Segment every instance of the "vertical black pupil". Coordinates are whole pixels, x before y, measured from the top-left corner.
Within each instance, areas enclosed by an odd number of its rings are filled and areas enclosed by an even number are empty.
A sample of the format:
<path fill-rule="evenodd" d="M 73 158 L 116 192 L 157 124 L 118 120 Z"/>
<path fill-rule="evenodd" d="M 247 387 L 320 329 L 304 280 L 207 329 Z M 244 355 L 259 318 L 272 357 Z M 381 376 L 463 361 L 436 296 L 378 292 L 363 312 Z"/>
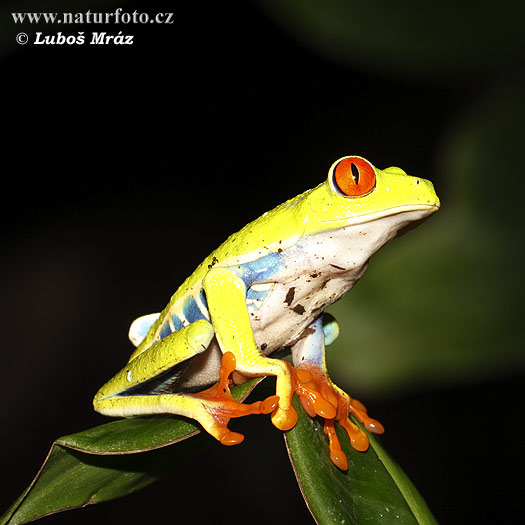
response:
<path fill-rule="evenodd" d="M 354 181 L 357 186 L 359 182 L 359 170 L 356 165 L 352 163 L 351 166 L 351 170 Z"/>

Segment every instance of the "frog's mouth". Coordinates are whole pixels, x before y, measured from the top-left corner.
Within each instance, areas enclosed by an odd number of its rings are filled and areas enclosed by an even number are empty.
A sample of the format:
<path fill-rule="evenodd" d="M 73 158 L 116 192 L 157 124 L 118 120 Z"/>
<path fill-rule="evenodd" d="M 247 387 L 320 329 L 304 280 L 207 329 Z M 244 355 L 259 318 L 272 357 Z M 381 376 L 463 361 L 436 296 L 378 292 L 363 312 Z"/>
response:
<path fill-rule="evenodd" d="M 387 209 L 371 214 L 364 213 L 351 218 L 352 219 L 346 218 L 329 219 L 321 221 L 323 223 L 344 223 L 348 226 L 369 223 L 384 218 L 418 211 L 422 212 L 421 217 L 411 220 L 410 223 L 400 229 L 405 233 L 416 227 L 429 217 L 429 216 L 438 211 L 440 207 L 439 204 L 431 203 L 425 203 L 421 204 L 406 205 Z"/>

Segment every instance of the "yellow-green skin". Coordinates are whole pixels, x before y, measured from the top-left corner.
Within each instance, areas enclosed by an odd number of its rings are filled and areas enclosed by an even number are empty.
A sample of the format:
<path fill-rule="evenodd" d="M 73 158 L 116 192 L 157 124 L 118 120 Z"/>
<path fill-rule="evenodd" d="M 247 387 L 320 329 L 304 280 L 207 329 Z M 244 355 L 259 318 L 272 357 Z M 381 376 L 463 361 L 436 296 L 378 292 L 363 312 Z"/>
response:
<path fill-rule="evenodd" d="M 182 363 L 193 359 L 181 384 L 188 388 L 212 383 L 218 374 L 220 352 L 232 351 L 236 359 L 236 370 L 245 376 L 277 375 L 278 408 L 272 415 L 272 421 L 279 429 L 290 425 L 284 421 L 290 413 L 291 391 L 290 371 L 281 362 L 266 355 L 283 346 L 292 346 L 295 367 L 305 359 L 324 368 L 324 343 L 305 336 L 305 330 L 319 322 L 323 309 L 346 293 L 365 271 L 369 257 L 383 245 L 401 232 L 418 224 L 439 209 L 439 200 L 430 181 L 409 176 L 399 168 L 375 169 L 375 188 L 362 197 L 345 197 L 334 185 L 334 168 L 342 159 L 331 166 L 327 181 L 266 213 L 231 236 L 204 260 L 180 287 L 139 344 L 125 368 L 100 389 L 94 400 L 95 409 L 105 414 L 123 416 L 162 413 L 178 414 L 197 419 L 207 431 L 219 439 L 220 432 L 202 402 L 182 392 L 169 391 L 166 377 Z M 169 336 L 161 337 L 161 329 L 167 329 L 170 316 L 179 315 L 189 298 L 200 305 L 204 317 L 174 329 Z M 138 396 L 136 387 L 160 377 L 161 373 L 164 386 L 152 394 Z M 261 304 L 246 297 L 258 293 L 263 297 Z M 322 285 L 310 277 L 323 274 Z M 202 293 L 207 301 L 203 307 Z"/>

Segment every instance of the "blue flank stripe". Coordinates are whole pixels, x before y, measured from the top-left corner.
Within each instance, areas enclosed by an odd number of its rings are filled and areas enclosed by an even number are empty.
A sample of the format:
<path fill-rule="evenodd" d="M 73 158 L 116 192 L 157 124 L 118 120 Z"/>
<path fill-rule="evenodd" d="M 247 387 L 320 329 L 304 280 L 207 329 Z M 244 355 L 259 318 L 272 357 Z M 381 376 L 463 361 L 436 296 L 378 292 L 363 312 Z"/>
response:
<path fill-rule="evenodd" d="M 167 320 L 166 320 L 162 326 L 159 334 L 161 339 L 165 338 L 166 337 L 172 333 L 171 329 Z"/>
<path fill-rule="evenodd" d="M 282 253 L 271 253 L 263 257 L 254 261 L 230 268 L 231 270 L 242 278 L 247 288 L 251 286 L 255 283 L 260 283 L 272 281 L 274 278 L 284 266 L 284 258 Z"/>
<path fill-rule="evenodd" d="M 200 310 L 193 296 L 188 296 L 185 300 L 183 306 L 183 314 L 186 319 L 190 324 L 198 320 L 205 318 L 204 314 Z"/>
<path fill-rule="evenodd" d="M 178 316 L 174 314 L 172 314 L 172 317 L 171 317 L 173 325 L 176 331 L 180 329 L 184 326 L 182 322 Z"/>

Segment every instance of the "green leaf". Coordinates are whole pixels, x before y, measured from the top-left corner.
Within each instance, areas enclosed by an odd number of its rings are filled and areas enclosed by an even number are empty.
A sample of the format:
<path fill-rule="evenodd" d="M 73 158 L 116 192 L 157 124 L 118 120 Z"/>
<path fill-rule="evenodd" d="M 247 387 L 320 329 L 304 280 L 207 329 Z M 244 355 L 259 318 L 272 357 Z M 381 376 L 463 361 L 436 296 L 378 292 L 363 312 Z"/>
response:
<path fill-rule="evenodd" d="M 206 436 L 187 440 L 201 431 L 197 424 L 175 417 L 153 417 L 149 418 L 134 418 L 119 420 L 57 439 L 53 444 L 47 457 L 32 483 L 4 515 L 0 519 L 0 524 L 21 524 L 57 512 L 117 498 L 134 492 L 153 482 L 182 462 L 186 460 L 206 442 Z M 231 390 L 235 399 L 243 401 L 263 378 L 254 378 Z M 177 442 L 177 447 L 166 447 Z"/>
<path fill-rule="evenodd" d="M 95 455 L 73 450 L 55 443 L 33 483 L 0 520 L 2 524 L 18 524 L 25 523 L 53 513 L 117 498 L 136 491 L 155 481 L 181 461 L 185 460 L 202 445 L 202 440 L 185 440 L 174 447 L 166 447 L 141 454 L 115 455 Z"/>
<path fill-rule="evenodd" d="M 206 436 L 200 436 L 196 439 L 186 439 L 200 432 L 196 424 L 173 417 L 135 418 L 116 421 L 56 440 L 35 480 L 0 520 L 1 524 L 20 524 L 57 512 L 117 498 L 134 492 L 155 481 L 195 453 L 206 441 Z M 294 403 L 299 414 L 299 420 L 295 428 L 286 434 L 287 445 L 301 491 L 310 510 L 318 523 L 380 523 L 427 524 L 436 523 L 421 497 L 403 472 L 387 455 L 374 438 L 370 436 L 371 448 L 364 454 L 352 449 L 345 432 L 337 429 L 341 444 L 349 459 L 349 470 L 345 473 L 336 468 L 329 459 L 328 444 L 319 422 L 306 415 L 295 398 Z M 232 390 L 235 399 L 243 400 L 262 379 L 257 377 Z M 176 447 L 165 446 L 178 442 Z"/>
<path fill-rule="evenodd" d="M 384 450 L 376 439 L 368 433 L 370 440 L 370 448 L 364 453 L 353 449 L 345 431 L 337 425 L 337 433 L 343 450 L 349 461 L 348 471 L 342 472 L 330 461 L 328 440 L 319 421 L 308 417 L 295 397 L 294 405 L 298 412 L 299 418 L 297 425 L 284 435 L 293 468 L 304 498 L 312 515 L 319 524 L 343 523 L 348 524 L 377 523 L 386 524 L 393 523 L 432 525 L 437 523 L 420 495 L 406 475 Z"/>

